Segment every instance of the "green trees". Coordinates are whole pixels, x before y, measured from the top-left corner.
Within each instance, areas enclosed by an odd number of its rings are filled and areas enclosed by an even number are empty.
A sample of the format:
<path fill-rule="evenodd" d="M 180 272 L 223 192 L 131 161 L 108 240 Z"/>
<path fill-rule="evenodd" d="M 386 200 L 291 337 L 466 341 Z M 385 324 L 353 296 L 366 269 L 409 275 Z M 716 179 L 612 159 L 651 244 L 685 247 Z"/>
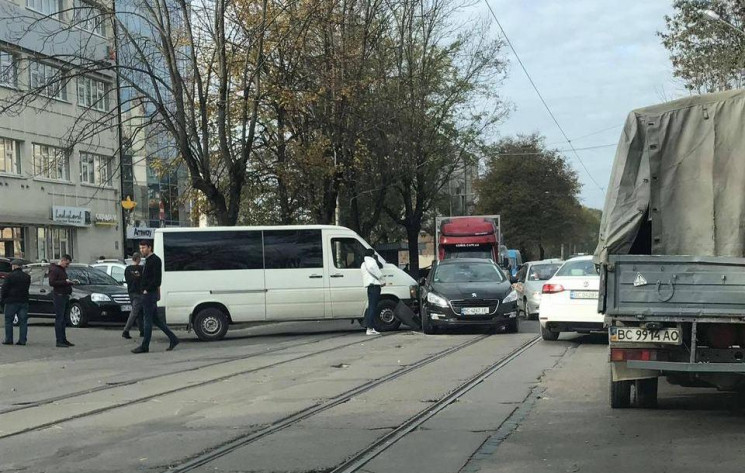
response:
<path fill-rule="evenodd" d="M 520 249 L 526 259 L 544 259 L 547 255 L 559 256 L 562 243 L 566 246 L 567 252 L 579 251 L 586 252 L 594 250 L 599 224 L 599 211 L 582 207 L 578 200 L 580 186 L 576 173 L 556 150 L 546 148 L 543 136 L 533 135 L 506 138 L 485 149 L 486 163 L 486 172 L 476 185 L 479 213 L 501 215 L 504 232 L 508 246 Z"/>
<path fill-rule="evenodd" d="M 673 5 L 675 12 L 672 16 L 665 16 L 666 31 L 658 33 L 664 46 L 669 51 L 675 75 L 683 80 L 687 89 L 700 93 L 715 92 L 743 86 L 743 70 L 745 70 L 745 36 L 720 21 L 707 19 L 703 12 L 711 9 L 724 20 L 741 29 L 745 26 L 745 4 L 737 0 L 676 0 Z"/>

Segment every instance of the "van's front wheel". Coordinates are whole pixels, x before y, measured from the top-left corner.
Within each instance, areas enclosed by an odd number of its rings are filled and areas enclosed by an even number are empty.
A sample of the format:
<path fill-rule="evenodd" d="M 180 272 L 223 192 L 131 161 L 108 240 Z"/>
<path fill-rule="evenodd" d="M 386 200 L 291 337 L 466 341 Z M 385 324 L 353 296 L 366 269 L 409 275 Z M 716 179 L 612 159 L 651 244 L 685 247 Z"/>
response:
<path fill-rule="evenodd" d="M 397 303 L 388 299 L 379 301 L 373 323 L 377 331 L 392 331 L 398 329 L 402 322 L 395 316 L 395 310 Z"/>
<path fill-rule="evenodd" d="M 193 327 L 195 333 L 200 340 L 205 341 L 214 341 L 223 339 L 227 332 L 229 323 L 227 315 L 217 308 L 206 308 L 199 311 L 194 318 Z"/>

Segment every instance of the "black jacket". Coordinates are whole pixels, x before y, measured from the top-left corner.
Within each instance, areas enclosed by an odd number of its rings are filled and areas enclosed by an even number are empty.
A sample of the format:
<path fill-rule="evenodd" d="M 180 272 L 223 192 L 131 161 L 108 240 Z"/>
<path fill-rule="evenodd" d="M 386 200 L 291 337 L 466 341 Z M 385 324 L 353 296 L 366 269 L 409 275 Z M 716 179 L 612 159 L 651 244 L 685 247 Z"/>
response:
<path fill-rule="evenodd" d="M 127 289 L 130 294 L 141 294 L 141 279 L 143 267 L 139 265 L 129 265 L 125 270 L 124 274 L 127 285 Z"/>
<path fill-rule="evenodd" d="M 53 288 L 53 292 L 58 295 L 70 295 L 72 292 L 72 285 L 66 281 L 69 279 L 66 270 L 62 267 L 56 264 L 51 264 L 49 271 L 49 285 Z"/>
<path fill-rule="evenodd" d="M 140 291 L 146 291 L 149 293 L 156 293 L 161 286 L 162 276 L 162 261 L 157 255 L 152 254 L 146 258 L 140 283 Z"/>
<path fill-rule="evenodd" d="M 20 269 L 16 269 L 7 275 L 3 283 L 0 293 L 0 305 L 16 303 L 29 303 L 29 289 L 31 280 L 29 275 L 24 272 Z"/>

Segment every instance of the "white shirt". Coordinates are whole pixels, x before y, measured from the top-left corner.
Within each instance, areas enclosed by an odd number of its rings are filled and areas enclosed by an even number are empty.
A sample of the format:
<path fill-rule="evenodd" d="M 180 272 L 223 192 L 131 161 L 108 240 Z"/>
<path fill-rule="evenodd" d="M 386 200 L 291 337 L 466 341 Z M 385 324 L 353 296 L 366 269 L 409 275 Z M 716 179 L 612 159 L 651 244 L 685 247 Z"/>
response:
<path fill-rule="evenodd" d="M 382 285 L 382 280 L 383 274 L 376 261 L 373 257 L 366 256 L 361 267 L 363 287 L 368 287 L 371 285 Z"/>

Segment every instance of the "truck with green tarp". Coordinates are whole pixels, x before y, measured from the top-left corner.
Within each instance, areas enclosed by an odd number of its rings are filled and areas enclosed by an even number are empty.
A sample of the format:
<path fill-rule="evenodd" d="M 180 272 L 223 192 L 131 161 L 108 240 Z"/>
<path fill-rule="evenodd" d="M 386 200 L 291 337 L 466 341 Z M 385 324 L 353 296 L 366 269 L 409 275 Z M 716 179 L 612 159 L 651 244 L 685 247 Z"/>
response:
<path fill-rule="evenodd" d="M 613 408 L 657 406 L 658 377 L 665 376 L 669 383 L 692 387 L 715 387 L 721 390 L 743 390 L 745 384 L 745 89 L 720 93 L 694 96 L 632 111 L 627 118 L 618 146 L 607 192 L 597 248 L 594 257 L 600 273 L 599 311 L 604 314 L 609 333 L 610 403 Z"/>

